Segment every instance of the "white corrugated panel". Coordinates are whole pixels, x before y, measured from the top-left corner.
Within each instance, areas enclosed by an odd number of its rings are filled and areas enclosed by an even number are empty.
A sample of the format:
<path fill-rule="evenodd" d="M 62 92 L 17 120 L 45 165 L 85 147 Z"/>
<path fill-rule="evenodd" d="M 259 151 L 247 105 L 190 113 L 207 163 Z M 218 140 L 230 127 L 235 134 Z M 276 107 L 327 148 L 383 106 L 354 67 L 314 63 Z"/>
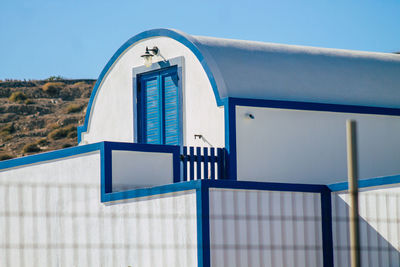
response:
<path fill-rule="evenodd" d="M 99 167 L 100 155 L 97 153 L 9 170 L 1 173 L 0 178 L 0 266 L 38 266 L 49 267 L 58 266 L 62 267 L 81 266 L 136 266 L 140 267 L 167 266 L 197 266 L 197 244 L 196 199 L 195 190 L 186 191 L 133 199 L 107 206 L 100 202 Z M 78 162 L 87 168 L 76 168 Z"/>
<path fill-rule="evenodd" d="M 359 198 L 360 228 L 361 256 L 361 263 L 363 267 L 400 266 L 400 189 L 399 185 L 393 185 L 395 186 L 375 188 L 366 191 L 360 192 Z M 349 248 L 350 244 L 349 237 L 349 197 L 346 192 L 332 193 L 333 240 L 334 244 L 334 258 L 335 266 L 350 266 L 350 257 Z"/>
<path fill-rule="evenodd" d="M 211 249 L 211 260 L 212 266 L 303 266 L 307 267 L 314 266 L 322 266 L 323 262 L 322 255 L 322 236 L 320 195 L 316 193 L 284 192 L 248 190 L 210 189 L 210 227 Z"/>

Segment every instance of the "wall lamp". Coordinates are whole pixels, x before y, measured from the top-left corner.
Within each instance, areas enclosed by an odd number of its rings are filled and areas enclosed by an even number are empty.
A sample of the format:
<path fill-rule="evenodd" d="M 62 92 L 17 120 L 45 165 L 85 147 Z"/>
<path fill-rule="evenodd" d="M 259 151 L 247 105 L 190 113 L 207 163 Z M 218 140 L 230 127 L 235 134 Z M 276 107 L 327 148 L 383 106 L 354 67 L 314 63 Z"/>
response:
<path fill-rule="evenodd" d="M 146 45 L 146 50 L 144 54 L 140 56 L 144 59 L 145 63 L 146 68 L 147 67 L 150 67 L 152 64 L 152 58 L 155 56 L 159 55 L 159 51 L 158 47 L 154 46 L 154 47 L 149 49 Z"/>

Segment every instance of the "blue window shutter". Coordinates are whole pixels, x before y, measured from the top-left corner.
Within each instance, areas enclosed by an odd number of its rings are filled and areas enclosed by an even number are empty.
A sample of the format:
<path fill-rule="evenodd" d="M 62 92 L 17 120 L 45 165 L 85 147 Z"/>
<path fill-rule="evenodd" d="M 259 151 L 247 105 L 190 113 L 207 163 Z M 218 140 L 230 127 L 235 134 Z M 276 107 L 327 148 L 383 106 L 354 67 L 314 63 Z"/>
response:
<path fill-rule="evenodd" d="M 177 67 L 169 68 L 145 74 L 141 74 L 139 79 L 138 100 L 138 114 L 140 115 L 138 123 L 140 142 L 151 144 L 181 145 L 180 120 L 180 98 L 178 80 Z"/>
<path fill-rule="evenodd" d="M 170 145 L 180 145 L 179 134 L 179 106 L 178 83 L 178 77 L 176 72 L 173 72 L 162 75 L 162 81 L 164 105 L 164 130 L 165 144 Z"/>
<path fill-rule="evenodd" d="M 153 76 L 143 80 L 144 98 L 144 125 L 145 133 L 143 134 L 145 138 L 145 143 L 154 144 L 162 144 L 162 129 L 161 106 L 160 87 L 159 80 L 159 76 Z"/>

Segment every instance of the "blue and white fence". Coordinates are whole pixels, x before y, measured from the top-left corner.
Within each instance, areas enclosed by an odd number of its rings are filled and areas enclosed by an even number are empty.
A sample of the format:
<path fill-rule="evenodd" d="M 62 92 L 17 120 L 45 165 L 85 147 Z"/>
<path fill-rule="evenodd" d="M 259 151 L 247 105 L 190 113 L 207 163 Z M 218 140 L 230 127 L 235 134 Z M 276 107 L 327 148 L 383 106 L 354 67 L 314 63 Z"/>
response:
<path fill-rule="evenodd" d="M 218 179 L 226 179 L 225 162 L 225 149 L 221 148 L 214 148 L 188 147 L 184 146 L 182 150 L 181 158 L 182 168 L 182 181 L 196 180 L 205 179 L 209 179 L 213 180 Z"/>

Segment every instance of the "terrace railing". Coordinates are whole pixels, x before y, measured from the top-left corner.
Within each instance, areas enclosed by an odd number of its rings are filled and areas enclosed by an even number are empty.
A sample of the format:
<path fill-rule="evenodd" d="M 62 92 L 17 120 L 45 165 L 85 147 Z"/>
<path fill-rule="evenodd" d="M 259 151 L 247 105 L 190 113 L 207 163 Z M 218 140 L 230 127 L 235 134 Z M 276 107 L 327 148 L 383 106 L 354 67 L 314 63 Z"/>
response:
<path fill-rule="evenodd" d="M 226 179 L 225 162 L 225 148 L 215 148 L 187 147 L 183 146 L 181 157 L 182 175 L 182 180 L 184 181 L 204 179 Z"/>

